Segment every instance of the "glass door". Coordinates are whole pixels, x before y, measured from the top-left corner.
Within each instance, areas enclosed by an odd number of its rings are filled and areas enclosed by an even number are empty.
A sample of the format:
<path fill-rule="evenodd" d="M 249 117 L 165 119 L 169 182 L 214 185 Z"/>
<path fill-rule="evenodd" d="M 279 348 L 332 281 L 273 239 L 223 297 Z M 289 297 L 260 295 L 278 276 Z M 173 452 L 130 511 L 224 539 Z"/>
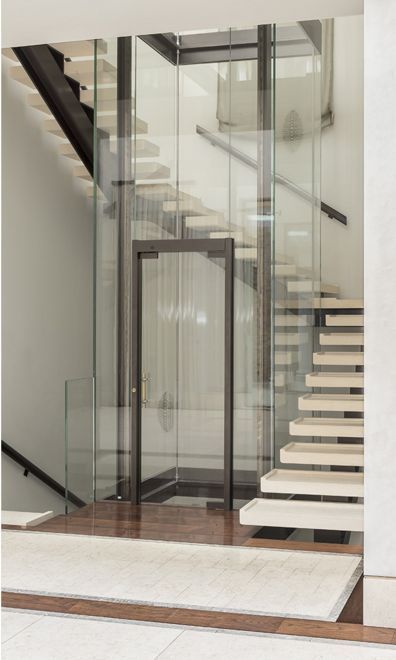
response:
<path fill-rule="evenodd" d="M 229 509 L 233 507 L 232 480 L 233 422 L 233 238 L 221 239 L 201 239 L 133 241 L 132 284 L 132 436 L 131 472 L 132 478 L 131 498 L 133 502 L 161 502 L 175 505 L 210 506 Z"/>

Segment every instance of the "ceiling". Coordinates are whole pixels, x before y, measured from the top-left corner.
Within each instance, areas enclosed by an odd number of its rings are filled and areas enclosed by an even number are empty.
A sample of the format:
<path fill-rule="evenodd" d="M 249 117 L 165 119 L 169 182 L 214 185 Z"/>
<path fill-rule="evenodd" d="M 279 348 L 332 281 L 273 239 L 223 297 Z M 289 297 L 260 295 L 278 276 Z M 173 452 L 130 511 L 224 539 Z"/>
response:
<path fill-rule="evenodd" d="M 195 2 L 187 0 L 69 0 L 62 2 L 51 0 L 2 0 L 2 47 L 7 47 L 95 38 L 106 38 L 119 36 L 211 28 L 252 26 L 267 23 L 351 15 L 363 13 L 363 0 L 251 0 L 229 2 L 231 0 L 202 0 Z"/>

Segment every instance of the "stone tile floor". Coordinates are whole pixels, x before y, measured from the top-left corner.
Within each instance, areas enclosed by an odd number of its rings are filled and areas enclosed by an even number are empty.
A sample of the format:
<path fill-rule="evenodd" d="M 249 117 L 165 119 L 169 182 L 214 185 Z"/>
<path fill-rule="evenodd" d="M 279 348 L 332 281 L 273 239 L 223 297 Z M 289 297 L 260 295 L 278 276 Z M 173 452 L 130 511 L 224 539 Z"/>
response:
<path fill-rule="evenodd" d="M 256 660 L 260 659 L 283 660 L 290 657 L 294 660 L 391 660 L 396 658 L 396 647 L 292 637 L 226 632 L 171 626 L 126 622 L 48 614 L 40 615 L 25 612 L 3 611 L 2 620 L 2 660 L 71 660 L 151 660 L 159 658 L 165 660 L 205 659 Z"/>

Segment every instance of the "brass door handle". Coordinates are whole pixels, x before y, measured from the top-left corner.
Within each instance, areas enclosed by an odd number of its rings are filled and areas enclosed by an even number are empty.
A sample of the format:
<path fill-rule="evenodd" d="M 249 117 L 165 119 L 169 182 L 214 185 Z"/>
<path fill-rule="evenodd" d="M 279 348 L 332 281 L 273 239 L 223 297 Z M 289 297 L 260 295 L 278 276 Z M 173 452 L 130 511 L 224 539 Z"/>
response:
<path fill-rule="evenodd" d="M 142 372 L 141 383 L 141 403 L 143 407 L 147 407 L 148 401 L 149 403 L 148 396 L 148 389 L 147 384 L 151 379 L 149 374 L 145 372 Z"/>

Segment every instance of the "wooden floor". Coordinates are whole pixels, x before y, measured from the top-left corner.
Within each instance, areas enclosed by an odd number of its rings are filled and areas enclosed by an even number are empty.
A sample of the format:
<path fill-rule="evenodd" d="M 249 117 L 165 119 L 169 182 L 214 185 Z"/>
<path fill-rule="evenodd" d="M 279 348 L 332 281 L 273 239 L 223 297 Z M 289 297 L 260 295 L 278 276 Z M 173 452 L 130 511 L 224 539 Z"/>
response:
<path fill-rule="evenodd" d="M 228 512 L 192 507 L 178 507 L 161 504 L 151 504 L 135 505 L 125 502 L 106 501 L 92 504 L 70 514 L 57 516 L 31 529 L 39 531 L 141 539 L 213 544 L 263 547 L 338 553 L 362 554 L 362 547 L 358 545 L 289 541 L 255 538 L 254 535 L 259 531 L 259 527 L 239 525 L 239 511 Z"/>
<path fill-rule="evenodd" d="M 352 623 L 338 623 L 299 619 L 231 613 L 146 605 L 136 605 L 100 600 L 45 596 L 30 594 L 3 592 L 2 597 L 3 607 L 35 611 L 64 613 L 76 616 L 92 616 L 134 621 L 156 622 L 166 624 L 195 626 L 228 630 L 233 630 L 290 635 L 383 644 L 396 644 L 396 630 L 388 628 L 370 627 Z"/>

